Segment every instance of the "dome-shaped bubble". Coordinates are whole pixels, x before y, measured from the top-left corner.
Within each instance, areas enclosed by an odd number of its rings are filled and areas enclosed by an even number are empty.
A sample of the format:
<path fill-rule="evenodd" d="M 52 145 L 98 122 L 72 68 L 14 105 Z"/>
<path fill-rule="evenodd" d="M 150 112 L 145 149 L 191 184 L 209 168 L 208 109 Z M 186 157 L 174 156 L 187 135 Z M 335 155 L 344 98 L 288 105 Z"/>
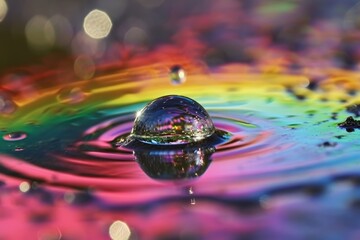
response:
<path fill-rule="evenodd" d="M 215 131 L 213 123 L 209 115 L 201 105 L 192 99 L 183 96 L 173 95 L 164 96 L 154 100 L 147 105 L 140 111 L 137 114 L 131 134 L 132 137 L 140 141 L 151 144 L 167 145 L 180 144 L 185 144 L 200 141 L 212 135 Z"/>

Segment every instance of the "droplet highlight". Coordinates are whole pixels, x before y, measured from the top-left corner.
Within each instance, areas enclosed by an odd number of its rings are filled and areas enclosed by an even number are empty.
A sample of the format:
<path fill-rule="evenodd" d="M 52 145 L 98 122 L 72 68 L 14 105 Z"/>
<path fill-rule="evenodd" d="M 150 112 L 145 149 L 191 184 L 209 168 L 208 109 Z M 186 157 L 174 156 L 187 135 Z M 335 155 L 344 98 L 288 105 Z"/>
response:
<path fill-rule="evenodd" d="M 201 105 L 192 99 L 183 96 L 173 95 L 161 97 L 152 101 L 141 110 L 137 114 L 130 136 L 131 137 L 145 143 L 159 145 L 167 145 L 186 144 L 201 141 L 215 133 L 215 127 L 209 115 Z"/>

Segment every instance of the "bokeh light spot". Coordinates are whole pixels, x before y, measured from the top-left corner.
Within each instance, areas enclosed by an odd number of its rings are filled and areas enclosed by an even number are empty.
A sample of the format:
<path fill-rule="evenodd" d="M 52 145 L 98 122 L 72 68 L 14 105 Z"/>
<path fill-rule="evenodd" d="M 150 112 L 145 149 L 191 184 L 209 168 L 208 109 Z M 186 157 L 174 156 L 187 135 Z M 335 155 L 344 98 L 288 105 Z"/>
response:
<path fill-rule="evenodd" d="M 75 194 L 73 193 L 68 192 L 64 194 L 64 198 L 65 202 L 69 203 L 70 204 L 74 202 L 75 198 Z"/>
<path fill-rule="evenodd" d="M 101 39 L 107 37 L 111 30 L 112 26 L 112 22 L 110 18 L 107 14 L 106 12 L 96 9 L 92 11 L 85 17 L 83 25 L 84 30 L 89 37 L 96 39 Z"/>
<path fill-rule="evenodd" d="M 94 76 L 95 72 L 95 64 L 91 57 L 85 56 L 80 56 L 78 57 L 77 57 L 74 63 L 74 71 L 76 75 L 77 76 L 81 79 L 90 79 Z"/>
<path fill-rule="evenodd" d="M 141 28 L 137 27 L 131 27 L 125 34 L 124 38 L 124 42 L 128 44 L 141 45 L 145 44 L 147 39 L 147 35 L 145 31 Z"/>
<path fill-rule="evenodd" d="M 55 15 L 50 18 L 50 21 L 53 26 L 55 33 L 56 36 L 55 43 L 57 46 L 62 46 L 64 47 L 69 45 L 74 34 L 73 28 L 71 24 L 67 18 L 61 15 Z"/>
<path fill-rule="evenodd" d="M 110 225 L 109 230 L 109 234 L 111 239 L 114 240 L 126 240 L 130 238 L 131 234 L 131 232 L 127 224 L 124 222 L 117 220 Z"/>
<path fill-rule="evenodd" d="M 19 190 L 24 193 L 25 193 L 29 191 L 31 187 L 29 183 L 27 182 L 22 182 L 19 186 Z"/>
<path fill-rule="evenodd" d="M 47 50 L 54 46 L 55 40 L 55 31 L 53 26 L 51 22 L 46 18 L 42 16 L 38 15 L 36 15 L 28 21 L 28 22 L 25 29 L 25 33 L 28 43 L 35 51 Z"/>
<path fill-rule="evenodd" d="M 0 0 L 0 22 L 2 22 L 6 16 L 8 9 L 8 7 L 5 1 L 4 0 Z"/>

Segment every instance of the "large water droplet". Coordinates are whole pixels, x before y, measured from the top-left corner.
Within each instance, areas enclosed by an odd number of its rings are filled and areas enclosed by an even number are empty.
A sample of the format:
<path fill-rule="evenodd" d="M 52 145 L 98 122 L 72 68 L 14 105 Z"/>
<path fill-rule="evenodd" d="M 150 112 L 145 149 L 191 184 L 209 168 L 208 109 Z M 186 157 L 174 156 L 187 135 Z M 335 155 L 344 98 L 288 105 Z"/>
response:
<path fill-rule="evenodd" d="M 175 65 L 170 68 L 170 71 L 169 75 L 172 83 L 176 85 L 184 83 L 186 81 L 186 77 L 185 72 L 181 66 L 179 65 Z"/>
<path fill-rule="evenodd" d="M 24 139 L 27 137 L 27 134 L 23 132 L 14 132 L 6 134 L 3 137 L 4 140 L 9 141 L 16 141 Z"/>
<path fill-rule="evenodd" d="M 212 135 L 215 131 L 213 123 L 209 115 L 201 105 L 192 99 L 182 96 L 172 95 L 164 96 L 154 100 L 147 105 L 140 111 L 137 114 L 131 134 L 131 137 L 143 142 L 151 144 L 167 145 L 184 144 L 200 141 Z"/>

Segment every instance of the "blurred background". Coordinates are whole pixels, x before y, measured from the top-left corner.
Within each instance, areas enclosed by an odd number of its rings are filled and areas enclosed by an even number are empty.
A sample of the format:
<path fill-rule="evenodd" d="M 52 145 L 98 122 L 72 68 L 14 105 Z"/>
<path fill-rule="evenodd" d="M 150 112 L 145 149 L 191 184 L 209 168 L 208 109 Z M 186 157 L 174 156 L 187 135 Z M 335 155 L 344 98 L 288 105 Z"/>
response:
<path fill-rule="evenodd" d="M 0 0 L 0 74 L 20 66 L 45 65 L 51 68 L 64 67 L 59 60 L 71 59 L 76 74 L 83 78 L 91 78 L 91 73 L 81 73 L 82 66 L 95 66 L 106 63 L 120 61 L 168 46 L 167 51 L 176 51 L 188 57 L 201 59 L 206 65 L 213 66 L 228 62 L 238 62 L 251 63 L 282 58 L 296 67 L 312 64 L 323 67 L 329 65 L 347 68 L 357 68 L 360 55 L 360 5 L 357 0 L 300 0 L 227 0 L 221 1 L 211 0 L 185 1 L 163 0 L 114 0 L 102 1 L 98 0 L 60 1 L 36 0 Z"/>

